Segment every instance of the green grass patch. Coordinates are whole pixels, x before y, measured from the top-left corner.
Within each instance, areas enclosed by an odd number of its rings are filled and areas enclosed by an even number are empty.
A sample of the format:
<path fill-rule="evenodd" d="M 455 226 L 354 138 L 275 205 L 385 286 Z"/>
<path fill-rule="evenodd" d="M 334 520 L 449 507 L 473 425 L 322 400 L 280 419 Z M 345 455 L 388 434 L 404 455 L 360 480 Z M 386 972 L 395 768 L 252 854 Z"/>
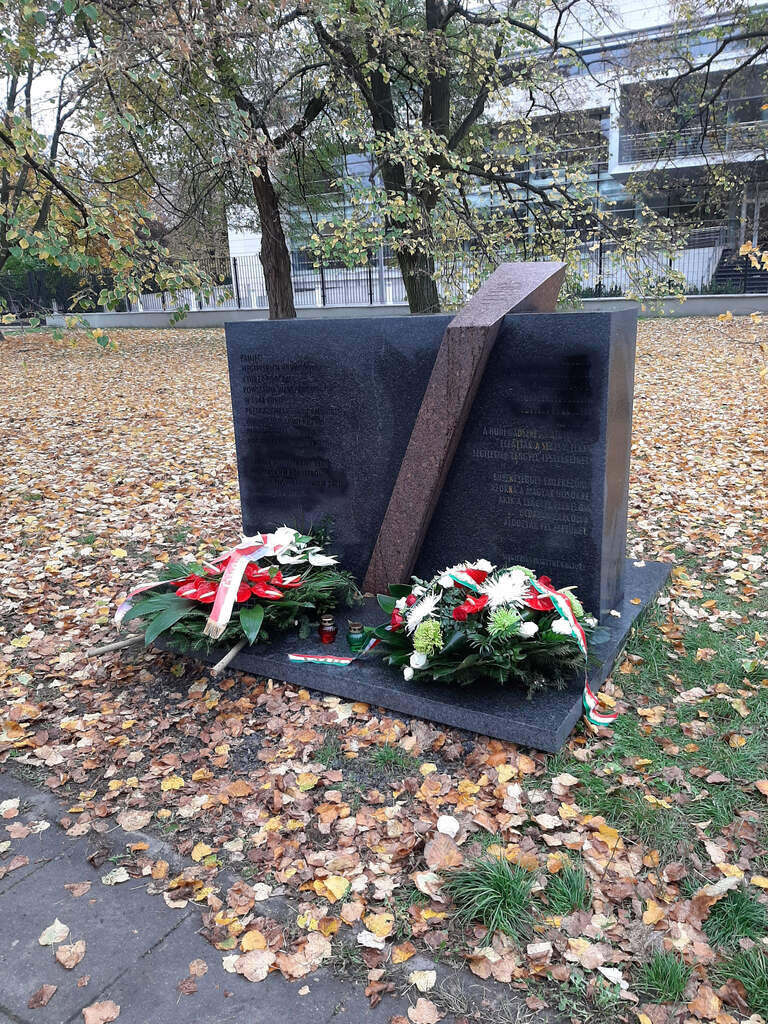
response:
<path fill-rule="evenodd" d="M 445 887 L 456 907 L 456 919 L 465 926 L 478 921 L 487 927 L 489 943 L 495 931 L 502 932 L 517 942 L 521 942 L 530 935 L 534 920 L 531 892 L 535 877 L 517 865 L 512 865 L 504 858 L 482 857 L 465 867 L 452 872 L 448 875 Z"/>
<path fill-rule="evenodd" d="M 327 767 L 334 763 L 341 755 L 341 745 L 337 736 L 332 733 L 326 733 L 323 743 L 314 753 L 313 759 L 322 763 Z"/>
<path fill-rule="evenodd" d="M 550 877 L 546 890 L 546 894 L 549 906 L 553 913 L 564 916 L 578 910 L 585 910 L 590 907 L 592 899 L 590 885 L 583 867 L 567 864 L 556 874 Z"/>
<path fill-rule="evenodd" d="M 655 1002 L 681 1002 L 693 969 L 677 955 L 671 952 L 656 952 L 640 970 L 637 981 L 637 990 L 643 997 Z"/>
<path fill-rule="evenodd" d="M 547 769 L 551 777 L 568 771 L 582 781 L 573 793 L 580 807 L 590 813 L 603 816 L 628 842 L 659 851 L 662 862 L 687 858 L 694 852 L 707 859 L 701 847 L 697 823 L 708 821 L 707 834 L 713 836 L 747 810 L 763 814 L 762 800 L 752 784 L 768 775 L 768 753 L 763 739 L 768 728 L 768 687 L 745 692 L 745 664 L 755 660 L 754 631 L 745 621 L 725 624 L 721 631 L 713 631 L 707 623 L 685 624 L 681 648 L 666 641 L 659 627 L 663 620 L 658 609 L 651 609 L 639 620 L 627 645 L 628 652 L 642 659 L 631 673 L 614 672 L 614 680 L 630 709 L 616 720 L 611 741 L 592 744 L 590 761 L 582 763 L 563 753 L 551 759 Z M 705 594 L 721 610 L 732 610 L 745 617 L 768 608 L 768 595 L 762 594 L 747 605 L 723 587 L 716 587 Z M 634 708 L 663 706 L 661 720 L 651 722 L 635 713 Z M 677 695 L 698 686 L 707 694 L 702 699 L 674 702 Z M 706 783 L 706 774 L 719 771 L 729 782 Z M 636 776 L 636 783 L 629 786 L 618 780 L 628 772 Z M 731 745 L 729 740 L 735 732 L 744 737 L 743 746 Z M 762 667 L 749 677 L 754 680 L 768 674 Z M 667 802 L 668 807 L 646 800 L 647 796 Z"/>
<path fill-rule="evenodd" d="M 416 767 L 418 761 L 402 750 L 388 743 L 371 751 L 369 757 L 370 763 L 379 770 L 386 772 L 409 771 Z"/>
<path fill-rule="evenodd" d="M 735 953 L 711 969 L 711 976 L 718 986 L 732 979 L 741 983 L 745 989 L 747 1002 L 751 1011 L 768 1019 L 768 952 L 763 948 L 756 946 L 749 950 Z"/>
<path fill-rule="evenodd" d="M 704 929 L 711 945 L 719 947 L 736 947 L 740 939 L 758 940 L 768 933 L 768 910 L 744 889 L 735 889 L 717 902 L 712 908 L 704 925 Z"/>

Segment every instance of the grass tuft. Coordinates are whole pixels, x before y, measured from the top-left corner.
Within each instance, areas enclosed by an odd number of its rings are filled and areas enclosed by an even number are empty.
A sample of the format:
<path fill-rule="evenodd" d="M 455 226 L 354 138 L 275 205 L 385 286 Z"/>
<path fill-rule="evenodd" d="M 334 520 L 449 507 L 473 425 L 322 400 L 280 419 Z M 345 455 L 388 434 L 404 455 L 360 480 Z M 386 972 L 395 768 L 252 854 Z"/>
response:
<path fill-rule="evenodd" d="M 530 873 L 516 865 L 511 865 L 505 858 L 482 857 L 465 867 L 449 873 L 446 888 L 457 909 L 457 920 L 465 926 L 478 921 L 488 927 L 488 942 L 495 931 L 501 931 L 518 943 L 530 935 L 534 919 L 531 894 L 534 878 Z"/>
<path fill-rule="evenodd" d="M 711 969 L 711 975 L 716 984 L 720 985 L 732 978 L 744 986 L 749 1009 L 754 1012 L 768 1019 L 768 952 L 763 948 L 756 946 L 749 950 L 737 952 Z"/>
<path fill-rule="evenodd" d="M 640 970 L 637 986 L 639 993 L 655 1002 L 681 1002 L 691 974 L 692 968 L 673 952 L 656 952 Z"/>
<path fill-rule="evenodd" d="M 736 946 L 740 939 L 758 940 L 768 932 L 768 913 L 765 907 L 744 889 L 734 889 L 713 906 L 707 919 L 704 924 L 704 929 L 711 946 L 728 947 Z"/>
<path fill-rule="evenodd" d="M 370 754 L 370 762 L 382 771 L 408 770 L 414 768 L 417 763 L 415 759 L 400 749 L 388 744 L 386 744 L 373 750 Z"/>
<path fill-rule="evenodd" d="M 578 910 L 586 910 L 590 907 L 592 898 L 590 886 L 584 868 L 568 864 L 564 866 L 560 872 L 552 876 L 549 880 L 546 891 L 549 907 L 555 914 L 564 916 Z"/>

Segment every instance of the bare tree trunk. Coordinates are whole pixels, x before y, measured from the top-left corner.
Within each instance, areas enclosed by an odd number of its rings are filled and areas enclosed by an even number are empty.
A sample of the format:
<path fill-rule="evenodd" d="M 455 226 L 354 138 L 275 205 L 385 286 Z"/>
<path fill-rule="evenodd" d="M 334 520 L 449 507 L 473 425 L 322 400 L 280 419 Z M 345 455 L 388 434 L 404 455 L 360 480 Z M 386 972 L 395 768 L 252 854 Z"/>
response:
<path fill-rule="evenodd" d="M 440 313 L 440 302 L 436 283 L 434 277 L 435 266 L 432 254 L 419 253 L 413 254 L 405 252 L 398 252 L 398 260 L 405 288 L 411 314 L 422 315 Z"/>
<path fill-rule="evenodd" d="M 296 318 L 296 312 L 291 274 L 291 259 L 281 221 L 278 198 L 273 185 L 266 160 L 259 163 L 261 175 L 251 174 L 252 189 L 258 209 L 261 227 L 261 243 L 260 258 L 263 269 L 269 307 L 269 320 Z"/>

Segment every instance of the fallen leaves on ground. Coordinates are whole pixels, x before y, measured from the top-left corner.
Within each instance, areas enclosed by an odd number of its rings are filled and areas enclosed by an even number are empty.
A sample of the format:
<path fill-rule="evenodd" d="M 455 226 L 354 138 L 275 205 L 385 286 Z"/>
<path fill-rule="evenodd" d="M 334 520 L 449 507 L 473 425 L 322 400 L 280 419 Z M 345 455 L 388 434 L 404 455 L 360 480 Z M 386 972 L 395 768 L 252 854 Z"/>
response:
<path fill-rule="evenodd" d="M 65 802 L 60 822 L 70 836 L 90 836 L 96 868 L 111 857 L 106 838 L 116 822 L 128 832 L 159 828 L 190 863 L 179 874 L 147 850 L 131 849 L 101 880 L 144 884 L 174 908 L 200 907 L 205 935 L 229 970 L 258 983 L 272 970 L 299 979 L 328 959 L 339 929 L 352 929 L 371 972 L 453 944 L 477 976 L 507 984 L 545 977 L 562 984 L 578 972 L 625 988 L 650 948 L 673 950 L 696 967 L 687 1010 L 703 1020 L 721 997 L 706 976 L 716 958 L 703 929 L 713 906 L 739 885 L 766 901 L 755 804 L 768 798 L 767 767 L 743 780 L 728 766 L 753 751 L 763 728 L 752 712 L 765 687 L 766 612 L 761 610 L 768 503 L 763 429 L 767 396 L 752 366 L 758 328 L 747 321 L 688 320 L 640 322 L 630 497 L 630 553 L 635 562 L 658 558 L 673 563 L 672 581 L 645 631 L 649 653 L 630 652 L 602 693 L 621 716 L 615 733 L 578 731 L 551 772 L 547 755 L 378 711 L 362 704 L 239 673 L 214 679 L 196 659 L 135 647 L 88 661 L 85 650 L 115 638 L 112 617 L 120 597 L 141 578 L 152 578 L 171 558 L 196 557 L 239 536 L 239 504 L 231 420 L 222 402 L 196 402 L 190 415 L 190 395 L 228 393 L 223 331 L 124 331 L 118 353 L 102 356 L 43 335 L 5 340 L 0 356 L 4 385 L 4 543 L 0 550 L 0 760 L 16 759 Z M 571 862 L 583 865 L 593 895 L 590 909 L 544 918 L 520 950 L 503 939 L 456 928 L 443 874 L 486 851 L 534 874 L 538 899 Z M 591 808 L 597 792 L 630 800 L 639 824 L 687 813 L 694 824 L 695 859 L 660 850 L 653 826 L 642 835 Z M 0 876 L 29 862 L 21 844 L 47 823 L 22 822 L 18 799 L 0 801 Z M 289 896 L 299 923 L 297 936 L 266 916 L 272 896 Z M 721 640 L 743 636 L 741 661 L 716 677 Z M 627 752 L 616 740 L 628 720 L 649 745 L 642 753 Z M 66 958 L 68 929 L 57 920 L 40 938 Z M 384 745 L 395 750 L 404 767 L 384 775 L 371 758 Z M 412 1024 L 440 1020 L 436 1005 L 421 997 L 408 1014 Z M 83 1012 L 87 1024 L 116 1020 L 115 1004 L 97 1003 Z M 222 866 L 268 882 L 221 884 Z M 192 992 L 200 973 L 191 966 L 179 992 Z M 386 978 L 370 979 L 371 999 L 386 991 Z M 86 895 L 89 882 L 66 885 L 72 898 Z M 714 818 L 720 801 L 730 801 L 728 816 Z M 678 671 L 684 661 L 696 674 L 687 679 Z"/>

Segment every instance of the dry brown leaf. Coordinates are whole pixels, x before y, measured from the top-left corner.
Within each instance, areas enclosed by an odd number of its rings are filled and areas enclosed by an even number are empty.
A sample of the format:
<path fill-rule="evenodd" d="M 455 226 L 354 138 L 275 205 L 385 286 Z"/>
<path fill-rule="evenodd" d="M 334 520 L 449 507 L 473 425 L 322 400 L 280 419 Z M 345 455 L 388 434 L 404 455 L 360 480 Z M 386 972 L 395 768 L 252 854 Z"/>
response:
<path fill-rule="evenodd" d="M 46 1006 L 56 991 L 58 986 L 51 984 L 43 984 L 29 999 L 27 1005 L 29 1009 L 38 1009 Z"/>
<path fill-rule="evenodd" d="M 433 871 L 444 870 L 461 866 L 463 862 L 463 856 L 453 839 L 446 835 L 439 833 L 425 845 L 424 856 L 428 867 Z"/>
<path fill-rule="evenodd" d="M 72 944 L 61 945 L 56 949 L 55 958 L 61 965 L 67 969 L 72 969 L 79 964 L 85 955 L 86 951 L 86 944 L 85 940 L 79 940 Z"/>
<path fill-rule="evenodd" d="M 92 1004 L 82 1010 L 84 1020 L 84 1024 L 109 1024 L 120 1016 L 120 1006 L 110 999 Z"/>
<path fill-rule="evenodd" d="M 718 1015 L 722 1006 L 722 1001 L 711 987 L 706 984 L 702 984 L 699 989 L 694 999 L 688 1003 L 688 1009 L 692 1014 L 700 1019 L 707 1020 L 714 1020 Z"/>
<path fill-rule="evenodd" d="M 407 1012 L 408 1017 L 412 1024 L 434 1024 L 443 1019 L 443 1014 L 441 1014 L 436 1005 L 430 1000 L 420 997 L 414 1006 L 410 1007 Z"/>

